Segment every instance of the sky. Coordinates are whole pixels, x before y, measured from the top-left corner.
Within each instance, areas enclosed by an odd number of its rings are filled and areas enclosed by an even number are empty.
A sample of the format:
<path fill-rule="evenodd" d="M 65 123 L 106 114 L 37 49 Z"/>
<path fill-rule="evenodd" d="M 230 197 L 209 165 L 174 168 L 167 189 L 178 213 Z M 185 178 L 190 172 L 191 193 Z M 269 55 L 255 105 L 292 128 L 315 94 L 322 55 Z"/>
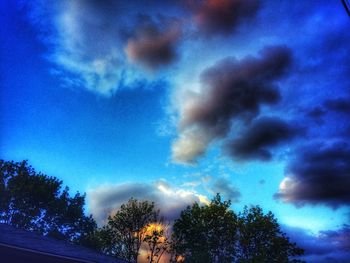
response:
<path fill-rule="evenodd" d="M 289 236 L 306 250 L 305 259 L 311 262 L 346 262 L 350 257 L 350 21 L 341 1 L 204 0 L 154 1 L 75 0 L 49 1 L 40 0 L 26 1 L 5 0 L 0 2 L 0 112 L 0 159 L 20 161 L 26 159 L 36 170 L 59 178 L 74 192 L 86 193 L 88 213 L 92 214 L 99 224 L 103 224 L 107 216 L 132 197 L 154 201 L 169 220 L 176 218 L 181 210 L 193 202 L 205 204 L 217 193 L 232 201 L 232 209 L 238 213 L 246 205 L 260 205 L 266 212 L 271 210 Z"/>

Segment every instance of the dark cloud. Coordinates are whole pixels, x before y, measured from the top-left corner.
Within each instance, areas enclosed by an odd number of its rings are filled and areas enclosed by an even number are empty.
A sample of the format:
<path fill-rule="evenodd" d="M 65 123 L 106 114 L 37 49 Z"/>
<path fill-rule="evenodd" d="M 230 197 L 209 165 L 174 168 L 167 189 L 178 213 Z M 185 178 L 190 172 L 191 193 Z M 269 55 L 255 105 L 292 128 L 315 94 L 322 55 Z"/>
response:
<path fill-rule="evenodd" d="M 112 214 L 119 209 L 122 204 L 127 202 L 132 197 L 141 200 L 153 201 L 160 210 L 162 215 L 168 220 L 173 220 L 178 217 L 181 211 L 187 206 L 195 202 L 207 203 L 207 198 L 194 192 L 170 186 L 166 181 L 159 181 L 151 184 L 145 183 L 127 183 L 115 185 L 107 185 L 98 187 L 87 192 L 88 207 L 90 212 L 99 224 L 103 224 L 109 215 Z"/>
<path fill-rule="evenodd" d="M 218 178 L 214 183 L 212 186 L 211 190 L 213 194 L 214 195 L 218 193 L 219 193 L 225 197 L 225 198 L 229 199 L 233 202 L 237 202 L 239 197 L 241 196 L 240 192 L 236 189 L 228 179 L 224 178 Z"/>
<path fill-rule="evenodd" d="M 243 21 L 254 16 L 257 12 L 260 6 L 260 1 L 256 0 L 206 0 L 204 1 L 196 1 L 193 6 L 194 12 L 194 20 L 200 31 L 207 35 L 226 34 L 230 33 Z"/>
<path fill-rule="evenodd" d="M 172 63 L 177 58 L 176 45 L 180 36 L 180 29 L 179 24 L 174 21 L 170 25 L 168 21 L 161 21 L 162 23 L 155 24 L 149 17 L 144 17 L 142 20 L 142 25 L 136 31 L 135 35 L 129 39 L 125 50 L 128 57 L 132 62 L 140 64 L 148 69 L 153 70 Z M 165 28 L 164 29 L 164 24 L 168 24 Z"/>
<path fill-rule="evenodd" d="M 350 113 L 350 98 L 339 98 L 335 99 L 330 99 L 326 100 L 324 104 L 326 108 L 327 108 L 330 110 L 339 112 Z"/>
<path fill-rule="evenodd" d="M 313 108 L 312 109 L 307 111 L 306 115 L 312 118 L 317 119 L 318 119 L 325 115 L 326 113 L 326 111 L 322 108 L 319 106 Z"/>
<path fill-rule="evenodd" d="M 231 127 L 231 123 L 234 118 L 249 120 L 254 117 L 259 113 L 261 105 L 265 104 L 269 105 L 276 104 L 280 98 L 280 93 L 276 81 L 286 73 L 287 69 L 291 62 L 291 50 L 284 46 L 271 46 L 263 49 L 258 57 L 249 56 L 241 60 L 237 60 L 233 58 L 228 58 L 205 70 L 201 75 L 201 90 L 197 93 L 186 93 L 181 102 L 180 111 L 180 124 L 179 122 L 180 138 L 173 144 L 173 156 L 175 161 L 186 163 L 194 161 L 199 155 L 203 154 L 209 143 L 215 139 L 225 137 Z M 188 151 L 192 148 L 197 150 L 193 151 Z"/>
<path fill-rule="evenodd" d="M 283 226 L 283 230 L 287 233 L 287 235 L 292 241 L 297 243 L 301 247 L 305 250 L 305 254 L 302 259 L 308 262 L 328 263 L 331 262 L 335 263 L 348 262 L 350 259 L 350 230 L 349 226 L 345 225 L 343 227 L 337 230 L 321 231 L 316 235 L 309 233 L 302 229 L 298 228 Z"/>
<path fill-rule="evenodd" d="M 271 160 L 272 156 L 271 149 L 281 144 L 289 141 L 295 138 L 296 136 L 301 134 L 301 129 L 289 124 L 283 120 L 278 118 L 262 117 L 257 119 L 246 129 L 241 132 L 241 136 L 233 140 L 226 143 L 225 148 L 227 154 L 237 160 L 247 160 L 256 159 L 266 161 Z"/>
<path fill-rule="evenodd" d="M 350 205 L 350 144 L 346 141 L 328 144 L 313 144 L 300 148 L 296 152 L 296 156 L 287 167 L 286 172 L 287 176 L 281 184 L 279 192 L 275 194 L 275 198 L 283 200 L 285 202 L 291 202 L 298 206 L 306 204 L 324 204 L 335 208 L 342 205 Z"/>

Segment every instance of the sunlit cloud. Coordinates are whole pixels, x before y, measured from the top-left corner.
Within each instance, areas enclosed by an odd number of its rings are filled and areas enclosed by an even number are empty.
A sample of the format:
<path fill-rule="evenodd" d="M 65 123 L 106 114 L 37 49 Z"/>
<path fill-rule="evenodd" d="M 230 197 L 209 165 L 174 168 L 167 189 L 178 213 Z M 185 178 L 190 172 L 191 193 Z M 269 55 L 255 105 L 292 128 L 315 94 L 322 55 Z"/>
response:
<path fill-rule="evenodd" d="M 208 204 L 209 200 L 205 195 L 200 194 L 193 190 L 184 189 L 180 187 L 170 185 L 169 183 L 163 180 L 152 183 L 130 183 L 111 185 L 104 185 L 91 189 L 87 192 L 87 196 L 89 212 L 92 213 L 97 222 L 100 224 L 104 223 L 109 215 L 118 210 L 122 204 L 127 202 L 132 197 L 141 200 L 155 201 L 156 207 L 160 209 L 162 215 L 168 220 L 172 220 L 178 217 L 181 211 L 189 205 L 195 202 L 198 202 L 202 204 Z"/>

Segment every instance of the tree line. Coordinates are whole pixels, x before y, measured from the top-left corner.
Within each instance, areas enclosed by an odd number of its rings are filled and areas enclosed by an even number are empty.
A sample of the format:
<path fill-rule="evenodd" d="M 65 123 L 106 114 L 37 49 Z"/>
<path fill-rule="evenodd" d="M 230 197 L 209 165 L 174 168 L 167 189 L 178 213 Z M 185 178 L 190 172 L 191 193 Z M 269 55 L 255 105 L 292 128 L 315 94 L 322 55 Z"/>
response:
<path fill-rule="evenodd" d="M 259 206 L 245 207 L 242 212 L 236 213 L 230 209 L 231 202 L 223 200 L 218 193 L 207 206 L 195 203 L 183 210 L 180 215 L 174 222 L 168 223 L 161 217 L 155 203 L 148 201 L 141 201 L 131 198 L 112 215 L 108 217 L 107 222 L 104 226 L 98 227 L 92 215 L 87 216 L 84 212 L 85 196 L 78 192 L 74 196 L 70 196 L 68 187 L 62 188 L 63 181 L 57 179 L 35 171 L 26 161 L 18 162 L 0 160 L 0 223 L 4 223 L 88 247 L 109 255 L 124 259 L 130 262 L 141 262 L 142 255 L 150 263 L 170 262 L 207 263 L 226 263 L 237 262 L 241 263 L 288 262 L 303 262 L 298 258 L 305 252 L 291 241 L 281 229 L 274 215 L 269 211 L 266 215 Z"/>

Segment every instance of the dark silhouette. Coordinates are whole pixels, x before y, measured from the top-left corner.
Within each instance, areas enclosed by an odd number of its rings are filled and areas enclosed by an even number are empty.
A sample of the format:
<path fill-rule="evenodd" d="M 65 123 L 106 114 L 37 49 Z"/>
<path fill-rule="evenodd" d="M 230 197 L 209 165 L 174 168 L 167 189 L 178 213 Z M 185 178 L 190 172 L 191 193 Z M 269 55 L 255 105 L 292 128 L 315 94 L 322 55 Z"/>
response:
<path fill-rule="evenodd" d="M 294 257 L 303 255 L 303 250 L 297 247 L 296 244 L 289 242 L 289 240 L 281 230 L 276 220 L 271 212 L 264 216 L 261 207 L 255 206 L 248 209 L 247 206 L 243 212 L 237 215 L 229 209 L 230 205 L 230 201 L 222 201 L 219 193 L 209 205 L 201 206 L 197 203 L 190 206 L 181 213 L 180 218 L 175 221 L 173 229 L 173 245 L 175 258 L 182 258 L 183 262 L 196 263 L 214 263 L 234 262 L 245 263 L 295 262 L 302 262 Z"/>
<path fill-rule="evenodd" d="M 53 237 L 90 247 L 115 257 L 124 259 L 130 262 L 138 262 L 141 250 L 146 251 L 148 256 L 148 263 L 159 262 L 163 255 L 168 253 L 169 262 L 208 263 L 238 263 L 303 262 L 296 258 L 304 253 L 295 243 L 291 243 L 286 235 L 282 232 L 278 223 L 271 212 L 264 214 L 260 206 L 245 207 L 244 211 L 238 214 L 230 209 L 231 202 L 222 200 L 220 194 L 216 195 L 208 205 L 200 205 L 196 203 L 182 211 L 181 216 L 173 223 L 171 239 L 169 233 L 170 227 L 164 225 L 153 202 L 141 201 L 131 198 L 127 203 L 122 205 L 113 216 L 109 216 L 107 224 L 99 229 L 93 218 L 84 214 L 85 195 L 77 193 L 71 198 L 68 187 L 62 189 L 62 181 L 35 171 L 26 161 L 18 162 L 0 160 L 0 222 L 20 228 L 37 232 L 44 236 Z"/>
<path fill-rule="evenodd" d="M 100 230 L 98 234 L 101 246 L 103 252 L 131 261 L 137 262 L 141 246 L 145 239 L 149 239 L 147 233 L 147 227 L 154 223 L 159 221 L 159 211 L 156 210 L 153 202 L 141 201 L 132 198 L 125 204 L 121 205 L 120 209 L 112 216 L 108 217 L 108 223 Z"/>
<path fill-rule="evenodd" d="M 92 234 L 95 230 L 97 226 L 92 216 L 85 216 L 84 212 L 85 196 L 77 193 L 73 197 L 69 196 L 69 187 L 62 189 L 62 182 L 54 177 L 49 177 L 44 174 L 36 172 L 26 161 L 18 162 L 0 160 L 0 223 L 5 223 L 23 229 L 39 232 L 40 234 L 88 246 L 94 246 L 93 238 Z"/>
<path fill-rule="evenodd" d="M 202 206 L 195 202 L 191 207 L 188 207 L 181 213 L 180 218 L 175 221 L 173 229 L 173 248 L 177 258 L 180 256 L 185 258 L 185 262 L 194 262 L 198 263 L 205 262 L 218 262 L 222 263 L 227 262 L 233 262 L 235 255 L 235 240 L 237 240 L 237 216 L 229 209 L 230 201 L 222 201 L 220 195 L 218 195 L 211 201 L 210 205 Z"/>
<path fill-rule="evenodd" d="M 303 262 L 294 257 L 299 256 L 304 253 L 303 249 L 297 247 L 296 243 L 291 243 L 286 235 L 282 232 L 278 223 L 274 216 L 271 212 L 264 214 L 262 209 L 258 206 L 253 206 L 249 208 L 245 207 L 243 212 L 238 215 L 238 228 L 237 253 L 237 262 L 257 262 L 261 263 L 280 262 Z"/>

